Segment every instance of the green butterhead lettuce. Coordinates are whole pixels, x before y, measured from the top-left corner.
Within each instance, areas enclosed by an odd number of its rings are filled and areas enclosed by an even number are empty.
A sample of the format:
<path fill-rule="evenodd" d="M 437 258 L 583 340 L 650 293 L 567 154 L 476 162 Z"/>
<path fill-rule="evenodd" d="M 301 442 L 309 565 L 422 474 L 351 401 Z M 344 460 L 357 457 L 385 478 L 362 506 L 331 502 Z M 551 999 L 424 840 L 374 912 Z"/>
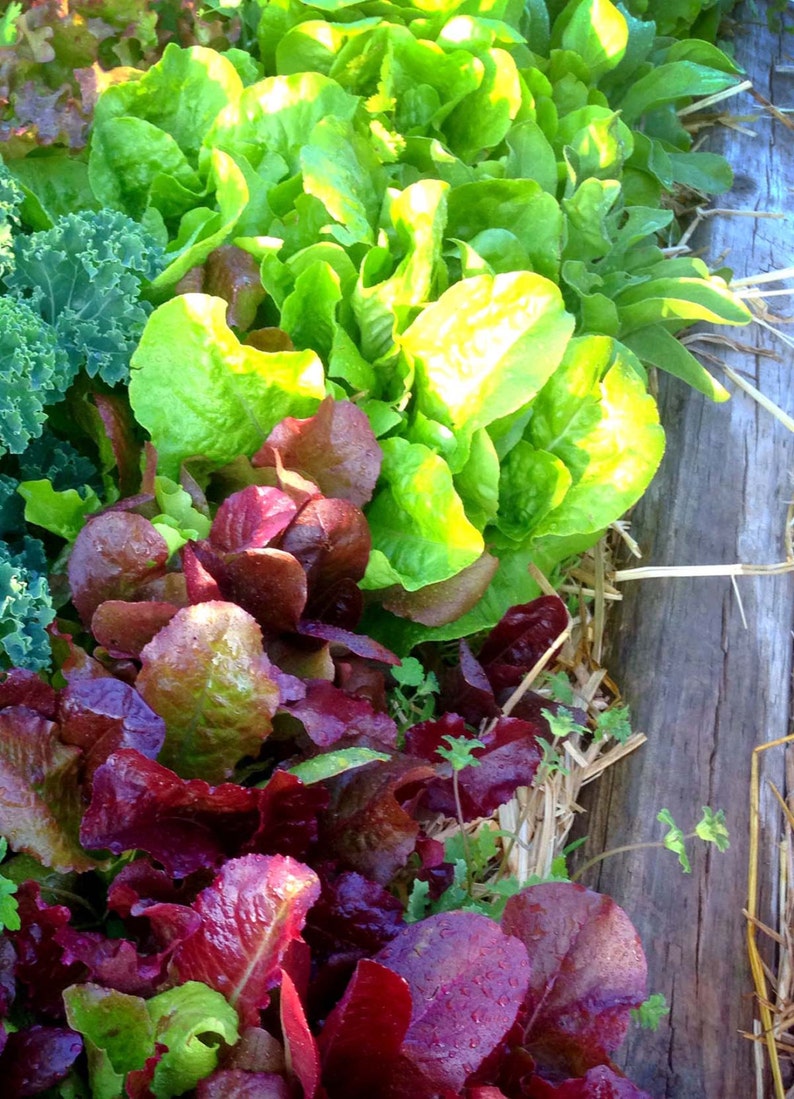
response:
<path fill-rule="evenodd" d="M 528 271 L 493 276 L 485 275 L 463 281 L 451 287 L 436 302 L 426 307 L 399 340 L 402 353 L 415 371 L 418 408 L 428 416 L 458 432 L 468 434 L 526 406 L 558 366 L 573 329 L 573 318 L 566 312 L 559 289 L 549 280 Z"/>
<path fill-rule="evenodd" d="M 261 446 L 272 428 L 286 416 L 304 417 L 312 414 L 326 394 L 322 364 L 313 351 L 267 353 L 240 343 L 225 321 L 226 301 L 206 295 L 195 294 L 179 296 L 159 307 L 149 319 L 133 358 L 129 395 L 137 420 L 147 429 L 158 452 L 159 472 L 175 479 L 181 462 L 189 457 L 202 456 L 208 468 L 216 468 L 243 454 L 251 455 Z"/>

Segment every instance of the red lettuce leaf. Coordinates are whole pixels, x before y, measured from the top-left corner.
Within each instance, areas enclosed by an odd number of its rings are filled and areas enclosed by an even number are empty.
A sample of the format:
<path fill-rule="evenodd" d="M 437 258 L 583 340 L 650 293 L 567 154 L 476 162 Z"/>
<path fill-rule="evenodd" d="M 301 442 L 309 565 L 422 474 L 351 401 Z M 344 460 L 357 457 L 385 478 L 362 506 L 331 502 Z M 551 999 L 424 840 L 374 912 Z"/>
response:
<path fill-rule="evenodd" d="M 224 554 L 216 551 L 208 541 L 189 544 L 181 551 L 189 598 L 194 604 L 221 598 L 236 603 L 254 617 L 269 637 L 296 628 L 307 601 L 307 581 L 303 566 L 290 554 L 275 548 L 250 549 Z"/>
<path fill-rule="evenodd" d="M 288 972 L 282 971 L 280 998 L 280 1017 L 285 1050 L 287 1070 L 300 1084 L 305 1099 L 315 1099 L 318 1090 L 320 1073 L 319 1053 L 316 1042 L 310 1030 L 299 994 Z"/>
<path fill-rule="evenodd" d="M 540 730 L 529 723 L 508 717 L 501 717 L 489 731 L 479 734 L 486 747 L 473 749 L 472 755 L 479 762 L 462 770 L 458 778 L 461 807 L 465 821 L 487 816 L 512 797 L 518 787 L 530 784 L 543 756 L 536 740 Z M 443 737 L 472 737 L 460 715 L 447 713 L 437 720 L 419 723 L 406 731 L 406 750 L 436 763 L 441 776 L 428 787 L 427 804 L 435 811 L 455 816 L 456 810 L 450 767 L 441 763 L 436 751 L 447 746 Z"/>
<path fill-rule="evenodd" d="M 0 1018 L 5 1018 L 8 1014 L 14 1001 L 16 993 L 15 971 L 17 960 L 16 952 L 11 942 L 7 937 L 3 936 L 0 940 Z"/>
<path fill-rule="evenodd" d="M 417 823 L 404 806 L 422 791 L 425 784 L 436 775 L 434 769 L 414 759 L 398 758 L 390 762 L 345 773 L 326 783 L 332 795 L 329 809 L 320 817 L 320 845 L 330 857 L 339 859 L 347 869 L 352 869 L 382 885 L 387 885 L 397 870 L 404 866 L 415 847 L 420 829 Z"/>
<path fill-rule="evenodd" d="M 370 959 L 361 959 L 343 997 L 326 1020 L 319 1042 L 323 1068 L 323 1082 L 331 1099 L 368 1099 L 377 1094 L 384 1080 L 388 1079 L 395 1065 L 412 1017 L 412 998 L 408 982 L 391 969 Z"/>
<path fill-rule="evenodd" d="M 606 1061 L 622 1042 L 629 1026 L 631 1009 L 639 1006 L 646 998 L 647 965 L 639 938 L 626 913 L 611 899 L 572 882 L 533 885 L 507 901 L 502 922 L 502 930 L 525 943 L 532 966 L 531 984 L 523 1007 L 524 1045 L 540 1065 L 577 1076 Z"/>
<path fill-rule="evenodd" d="M 392 666 L 400 663 L 399 657 L 373 639 L 324 622 L 305 619 L 299 623 L 298 631 L 302 636 L 325 640 L 359 657 L 384 663 Z"/>
<path fill-rule="evenodd" d="M 87 979 L 108 988 L 131 995 L 147 998 L 155 994 L 165 978 L 165 972 L 170 950 L 151 955 L 142 954 L 137 943 L 127 939 L 109 938 L 100 932 L 79 931 L 69 926 L 62 926 L 55 936 L 55 941 L 63 950 L 63 962 L 67 965 L 78 963 L 86 967 L 88 972 Z"/>
<path fill-rule="evenodd" d="M 277 488 L 252 485 L 229 496 L 220 506 L 211 527 L 209 540 L 213 548 L 221 552 L 233 552 L 249 549 L 261 549 L 266 547 L 286 529 L 296 516 L 298 508 L 289 496 Z"/>
<path fill-rule="evenodd" d="M 382 604 L 385 609 L 396 615 L 430 627 L 442 626 L 455 621 L 473 608 L 485 593 L 497 570 L 499 559 L 485 551 L 478 559 L 449 579 L 430 584 L 416 591 L 407 591 L 398 584 L 382 593 Z"/>
<path fill-rule="evenodd" d="M 259 265 L 250 254 L 233 245 L 227 244 L 216 248 L 209 256 L 205 264 L 202 284 L 196 288 L 207 294 L 223 298 L 227 303 L 226 324 L 242 331 L 249 329 L 253 324 L 259 304 L 263 301 L 266 295 L 259 273 Z"/>
<path fill-rule="evenodd" d="M 128 402 L 121 397 L 113 394 L 92 393 L 91 399 L 96 407 L 115 460 L 119 479 L 119 490 L 122 498 L 132 495 L 140 484 L 140 446 L 135 437 L 135 423 Z"/>
<path fill-rule="evenodd" d="M 63 990 L 70 985 L 85 978 L 86 970 L 82 965 L 68 962 L 57 940 L 57 933 L 70 922 L 71 911 L 64 905 L 49 906 L 41 900 L 39 883 L 28 881 L 19 886 L 16 896 L 21 927 L 18 931 L 5 931 L 16 952 L 16 977 L 18 984 L 18 1003 L 51 1019 L 58 1020 L 64 1018 Z"/>
<path fill-rule="evenodd" d="M 115 751 L 122 748 L 135 749 L 148 759 L 154 759 L 162 747 L 165 736 L 165 722 L 147 704 L 136 690 L 120 680 L 112 678 L 97 678 L 68 684 L 61 697 L 61 738 L 65 743 L 74 745 L 83 749 L 82 767 L 85 778 L 89 782 L 97 768 Z"/>
<path fill-rule="evenodd" d="M 458 662 L 441 677 L 441 691 L 437 705 L 441 711 L 447 710 L 461 715 L 467 723 L 473 727 L 478 727 L 483 720 L 488 720 L 500 714 L 500 708 L 497 703 L 490 683 L 480 663 L 474 656 L 467 642 L 463 639 L 459 640 Z"/>
<path fill-rule="evenodd" d="M 204 555 L 201 543 L 187 543 L 180 551 L 182 566 L 186 584 L 187 596 L 190 603 L 198 603 L 222 599 L 219 583 L 202 559 Z M 218 570 L 223 562 L 208 548 L 209 555 L 214 558 Z"/>
<path fill-rule="evenodd" d="M 328 804 L 328 794 L 320 784 L 305 786 L 296 776 L 277 770 L 263 788 L 256 791 L 259 796 L 258 805 L 259 821 L 256 831 L 245 843 L 241 853 L 277 854 L 288 855 L 294 858 L 303 858 L 318 839 L 318 815 Z"/>
<path fill-rule="evenodd" d="M 268 1031 L 260 1027 L 250 1026 L 240 1028 L 240 1039 L 234 1046 L 225 1051 L 223 1058 L 223 1069 L 238 1070 L 248 1073 L 262 1073 L 283 1077 L 286 1070 L 285 1056 L 283 1044 Z"/>
<path fill-rule="evenodd" d="M 607 1066 L 598 1066 L 589 1070 L 583 1077 L 567 1080 L 555 1086 L 535 1075 L 528 1081 L 526 1093 L 528 1099 L 652 1099 L 649 1095 L 623 1076 L 619 1075 Z"/>
<path fill-rule="evenodd" d="M 166 722 L 166 737 L 159 761 L 183 777 L 218 782 L 229 776 L 237 762 L 247 755 L 256 756 L 272 727 L 271 720 L 280 699 L 269 661 L 262 650 L 261 630 L 252 617 L 235 604 L 211 601 L 182 609 L 141 653 L 142 666 L 136 685 L 142 697 Z"/>
<path fill-rule="evenodd" d="M 460 1092 L 466 1081 L 501 1042 L 513 1024 L 527 992 L 531 974 L 525 946 L 483 915 L 465 912 L 437 914 L 404 930 L 373 959 L 406 979 L 413 1001 L 410 1025 L 401 1048 L 401 1062 L 406 1066 L 408 1079 L 416 1072 L 434 1088 L 448 1088 Z M 406 1094 L 400 1064 L 388 1094 Z"/>
<path fill-rule="evenodd" d="M 99 644 L 105 648 L 112 658 L 139 658 L 142 650 L 173 617 L 179 608 L 175 603 L 154 601 L 142 602 L 132 602 L 120 600 L 105 600 L 94 613 L 91 622 L 91 630 Z"/>
<path fill-rule="evenodd" d="M 68 576 L 73 602 L 84 624 L 90 625 L 93 614 L 101 603 L 113 599 L 128 600 L 137 598 L 144 584 L 164 574 L 169 554 L 167 544 L 149 520 L 139 515 L 121 511 L 109 511 L 90 519 L 77 536 L 69 561 Z"/>
<path fill-rule="evenodd" d="M 3 674 L 0 684 L 0 709 L 10 706 L 23 706 L 36 712 L 41 716 L 50 720 L 56 720 L 58 713 L 58 695 L 55 689 L 45 682 L 34 672 L 20 668 L 13 668 Z"/>
<path fill-rule="evenodd" d="M 351 402 L 334 400 L 328 396 L 321 404 L 315 415 L 306 419 L 285 418 L 273 429 L 265 444 L 252 460 L 254 466 L 275 466 L 274 450 L 278 450 L 284 466 L 298 471 L 317 484 L 325 496 L 346 500 L 360 508 L 371 500 L 380 470 L 382 455 L 365 413 Z"/>
<path fill-rule="evenodd" d="M 469 732 L 462 717 L 456 713 L 445 713 L 440 718 L 417 723 L 407 730 L 405 736 L 405 748 L 407 753 L 424 758 L 433 763 L 439 763 L 441 759 L 437 754 L 437 750 L 442 747 L 448 747 L 444 740 L 445 736 L 474 738 L 474 734 Z"/>
<path fill-rule="evenodd" d="M 307 734 L 314 744 L 322 748 L 328 747 L 345 737 L 364 737 L 368 743 L 379 747 L 396 748 L 397 730 L 395 723 L 387 714 L 377 712 L 366 699 L 352 697 L 344 691 L 323 680 L 309 682 L 306 697 L 288 706 L 288 712 L 301 721 Z"/>
<path fill-rule="evenodd" d="M 172 963 L 174 973 L 180 982 L 198 980 L 221 992 L 238 1011 L 244 1024 L 256 1025 L 260 1010 L 268 1004 L 270 990 L 279 983 L 282 959 L 291 941 L 299 936 L 309 908 L 319 895 L 320 885 L 316 874 L 306 866 L 288 857 L 249 855 L 227 862 L 211 886 L 201 892 L 192 907 L 202 920 L 199 929 L 178 946 Z"/>
<path fill-rule="evenodd" d="M 268 1073 L 253 1073 L 235 1069 L 227 1070 L 222 1069 L 198 1082 L 195 1094 L 197 1099 L 292 1099 L 293 1093 L 288 1083 L 283 1077 Z"/>
<path fill-rule="evenodd" d="M 296 629 L 307 602 L 307 578 L 302 565 L 291 554 L 280 549 L 267 548 L 247 550 L 227 556 L 215 573 L 224 597 L 238 604 L 254 617 L 266 634 L 273 635 Z"/>
<path fill-rule="evenodd" d="M 121 750 L 109 758 L 95 773 L 91 802 L 82 820 L 81 839 L 86 847 L 107 849 L 118 855 L 127 850 L 139 849 L 152 855 L 173 877 L 182 878 L 203 867 L 217 867 L 254 835 L 259 825 L 259 804 L 262 792 L 227 783 L 212 787 L 202 780 L 183 780 L 172 771 L 132 750 Z"/>
<path fill-rule="evenodd" d="M 331 878 L 324 868 L 320 868 L 322 891 L 318 900 L 309 911 L 304 936 L 312 949 L 314 961 L 325 961 L 339 954 L 354 961 L 373 955 L 393 939 L 404 926 L 403 906 L 399 900 L 381 886 L 357 873 L 348 870 Z"/>
<path fill-rule="evenodd" d="M 36 856 L 44 865 L 62 872 L 83 872 L 95 868 L 97 864 L 80 846 L 77 837 L 83 808 L 80 781 L 81 750 L 61 742 L 56 725 L 24 706 L 10 706 L 0 711 L 0 833 L 7 838 L 11 849 Z"/>
<path fill-rule="evenodd" d="M 568 613 L 563 602 L 556 596 L 542 596 L 528 603 L 511 608 L 489 634 L 479 653 L 479 660 L 495 692 L 516 687 L 527 673 L 544 654 L 568 624 Z"/>
<path fill-rule="evenodd" d="M 363 577 L 368 562 L 371 546 L 369 527 L 361 510 L 354 505 L 342 500 L 319 497 L 308 501 L 279 540 L 279 548 L 291 554 L 300 562 L 307 574 L 311 596 L 322 595 L 323 589 L 331 587 L 343 579 L 358 581 Z"/>
<path fill-rule="evenodd" d="M 501 717 L 491 731 L 481 735 L 487 747 L 474 753 L 479 762 L 478 766 L 465 768 L 459 775 L 460 796 L 466 820 L 488 816 L 512 797 L 518 787 L 530 785 L 542 758 L 537 739 L 539 730 L 529 723 L 512 717 Z"/>
<path fill-rule="evenodd" d="M 95 775 L 91 802 L 84 816 L 81 829 L 82 842 L 90 848 L 105 848 L 116 854 L 133 849 L 143 850 L 159 861 L 173 877 L 182 878 L 200 869 L 217 868 L 228 858 L 247 853 L 304 855 L 317 836 L 317 815 L 328 799 L 321 787 L 305 787 L 297 777 L 278 771 L 264 789 L 245 788 L 229 782 L 212 787 L 202 780 L 183 780 L 170 770 L 132 750 L 122 750 L 110 757 Z"/>
<path fill-rule="evenodd" d="M 82 1036 L 67 1028 L 36 1025 L 8 1034 L 0 1059 L 0 1074 L 4 1096 L 10 1099 L 39 1095 L 54 1086 L 66 1077 L 83 1048 Z"/>

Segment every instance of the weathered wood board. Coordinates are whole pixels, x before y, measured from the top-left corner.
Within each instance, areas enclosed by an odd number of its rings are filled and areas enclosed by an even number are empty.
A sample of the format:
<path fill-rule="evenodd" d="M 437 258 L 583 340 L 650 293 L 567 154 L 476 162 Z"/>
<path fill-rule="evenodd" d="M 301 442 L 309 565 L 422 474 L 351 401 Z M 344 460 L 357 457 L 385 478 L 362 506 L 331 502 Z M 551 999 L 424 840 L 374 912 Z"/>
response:
<path fill-rule="evenodd" d="M 753 996 L 745 945 L 750 764 L 753 747 L 790 732 L 794 574 L 737 580 L 749 628 L 743 628 L 739 606 L 729 578 L 650 580 L 625 585 L 621 609 L 610 621 L 612 649 L 608 665 L 632 709 L 634 727 L 648 733 L 649 743 L 595 784 L 582 830 L 590 835 L 585 855 L 664 834 L 655 814 L 665 805 L 686 831 L 698 821 L 702 805 L 726 810 L 732 846 L 724 855 L 699 843 L 693 855 L 693 874 L 685 877 L 671 853 L 643 850 L 605 860 L 585 880 L 623 905 L 637 926 L 648 953 L 650 990 L 665 993 L 672 1010 L 657 1033 L 634 1031 L 620 1062 L 634 1081 L 658 1099 L 750 1099 L 757 1094 L 752 1043 L 738 1034 L 752 1028 Z M 660 400 L 669 443 L 660 473 L 633 517 L 633 531 L 645 553 L 645 564 L 769 563 L 783 560 L 786 511 L 793 492 L 794 436 L 740 390 L 724 405 L 713 405 L 675 380 L 662 378 Z M 786 213 L 785 221 L 725 216 L 710 219 L 694 242 L 712 264 L 722 258 L 738 278 L 794 265 L 794 133 L 744 92 L 720 107 L 732 114 L 758 116 L 749 125 L 754 137 L 720 126 L 709 136 L 708 147 L 724 153 L 735 167 L 736 185 L 718 204 L 732 209 Z M 766 29 L 762 3 L 754 14 L 746 4 L 735 53 L 760 94 L 781 108 L 794 107 L 794 74 L 777 71 L 793 60 L 794 40 Z M 775 350 L 780 359 L 710 348 L 784 409 L 794 415 L 794 352 L 756 325 L 728 333 L 747 343 Z M 775 836 L 769 827 L 763 843 L 761 919 L 774 923 L 771 906 L 776 903 Z M 783 750 L 765 752 L 767 775 L 784 790 Z M 783 315 L 794 311 L 790 297 L 769 299 Z M 767 822 L 777 819 L 769 793 L 763 803 Z"/>

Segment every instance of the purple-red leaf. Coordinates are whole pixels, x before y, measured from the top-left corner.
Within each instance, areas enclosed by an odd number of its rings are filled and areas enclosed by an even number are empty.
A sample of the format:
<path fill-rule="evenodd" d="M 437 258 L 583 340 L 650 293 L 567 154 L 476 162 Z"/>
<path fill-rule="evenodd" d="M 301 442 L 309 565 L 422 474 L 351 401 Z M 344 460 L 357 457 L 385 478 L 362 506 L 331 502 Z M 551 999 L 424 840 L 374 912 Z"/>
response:
<path fill-rule="evenodd" d="M 546 1064 L 575 1075 L 607 1061 L 610 1054 L 622 1043 L 629 1025 L 631 1009 L 639 1006 L 646 998 L 647 965 L 639 938 L 627 915 L 612 899 L 570 882 L 533 885 L 507 901 L 501 928 L 525 943 L 532 966 L 532 978 L 521 1016 L 525 1022 L 525 1046 L 542 1066 Z"/>
<path fill-rule="evenodd" d="M 291 554 L 300 562 L 307 574 L 310 591 L 313 598 L 322 597 L 323 591 L 346 579 L 356 582 L 362 578 L 367 567 L 371 546 L 369 527 L 361 509 L 343 500 L 318 497 L 308 501 L 280 539 L 279 548 Z"/>
<path fill-rule="evenodd" d="M 525 1093 L 529 1099 L 652 1099 L 649 1095 L 624 1077 L 617 1074 L 607 1066 L 598 1066 L 591 1069 L 582 1077 L 567 1080 L 555 1086 L 536 1075 L 530 1078 Z"/>
<path fill-rule="evenodd" d="M 404 806 L 420 793 L 427 782 L 435 776 L 434 768 L 401 757 L 390 762 L 345 773 L 327 783 L 331 793 L 331 802 L 328 810 L 321 818 L 321 842 L 328 853 L 342 861 L 346 866 L 383 885 L 388 884 L 396 871 L 404 866 L 415 847 L 420 827 Z"/>
<path fill-rule="evenodd" d="M 327 806 L 328 796 L 321 784 L 305 785 L 295 776 L 282 771 L 276 771 L 263 789 L 257 789 L 259 822 L 256 832 L 244 845 L 243 853 L 278 854 L 302 858 L 317 839 L 318 829 L 318 814 Z"/>
<path fill-rule="evenodd" d="M 478 736 L 486 747 L 473 749 L 472 755 L 478 764 L 462 769 L 458 778 L 461 806 L 465 820 L 488 816 L 513 796 L 516 789 L 530 784 L 542 757 L 537 741 L 538 729 L 529 723 L 517 719 L 501 717 L 489 731 Z M 436 811 L 454 815 L 456 808 L 449 767 L 441 763 L 436 751 L 447 746 L 444 740 L 446 736 L 472 738 L 459 714 L 446 714 L 436 720 L 419 723 L 406 732 L 406 749 L 414 754 L 439 763 L 439 769 L 446 775 L 433 783 L 428 792 L 428 804 Z"/>
<path fill-rule="evenodd" d="M 28 881 L 20 886 L 16 895 L 21 926 L 17 932 L 5 931 L 16 952 L 16 976 L 18 984 L 18 999 L 22 1006 L 32 1009 L 49 1018 L 61 1020 L 64 1016 L 62 993 L 65 988 L 86 976 L 83 965 L 68 962 L 57 940 L 58 931 L 70 922 L 71 911 L 64 905 L 49 906 L 41 900 L 39 883 Z"/>
<path fill-rule="evenodd" d="M 212 787 L 202 780 L 183 780 L 172 771 L 132 750 L 122 750 L 110 757 L 95 773 L 91 802 L 83 818 L 80 838 L 88 848 L 105 848 L 116 854 L 137 848 L 152 855 L 175 877 L 181 878 L 202 867 L 217 867 L 255 833 L 259 823 L 258 806 L 262 792 L 227 783 Z"/>
<path fill-rule="evenodd" d="M 549 649 L 568 624 L 568 613 L 563 602 L 556 596 L 542 596 L 528 603 L 511 608 L 489 634 L 479 654 L 479 660 L 495 692 L 516 687 L 526 674 Z"/>
<path fill-rule="evenodd" d="M 491 685 L 480 663 L 473 655 L 467 642 L 461 638 L 459 644 L 458 663 L 443 676 L 441 693 L 439 697 L 439 709 L 452 711 L 461 715 L 470 726 L 477 727 L 483 720 L 493 718 L 500 713 Z"/>
<path fill-rule="evenodd" d="M 179 609 L 178 605 L 168 602 L 149 601 L 133 602 L 118 600 L 105 600 L 94 612 L 91 622 L 91 630 L 98 642 L 115 658 L 139 658 L 141 651 L 173 617 Z"/>
<path fill-rule="evenodd" d="M 410 1025 L 401 1049 L 401 1059 L 434 1087 L 458 1091 L 504 1038 L 516 1017 L 529 986 L 530 969 L 524 944 L 504 933 L 495 922 L 474 912 L 441 913 L 406 928 L 373 959 L 407 980 L 413 1003 Z M 399 1066 L 392 1091 L 402 1094 Z"/>
<path fill-rule="evenodd" d="M 288 707 L 288 712 L 301 721 L 310 739 L 319 747 L 329 747 L 343 737 L 364 737 L 368 743 L 378 747 L 395 748 L 397 738 L 397 729 L 393 720 L 386 714 L 377 712 L 366 699 L 355 698 L 326 681 L 316 680 L 310 683 L 305 697 Z"/>
<path fill-rule="evenodd" d="M 271 720 L 279 702 L 279 691 L 262 648 L 261 629 L 250 615 L 232 603 L 210 601 L 182 609 L 141 653 L 142 666 L 136 685 L 144 700 L 166 721 L 166 738 L 159 761 L 184 777 L 218 782 L 229 776 L 237 762 L 246 755 L 257 755 L 272 726 Z"/>
<path fill-rule="evenodd" d="M 23 706 L 36 712 L 41 716 L 51 720 L 56 720 L 58 712 L 58 696 L 56 691 L 33 672 L 22 668 L 13 668 L 6 672 L 0 673 L 3 677 L 0 681 L 0 709 L 10 706 Z"/>
<path fill-rule="evenodd" d="M 303 1092 L 304 1099 L 315 1099 L 319 1085 L 320 1071 L 319 1056 L 317 1044 L 310 1030 L 300 997 L 293 981 L 288 972 L 282 971 L 280 998 L 280 1017 L 285 1049 L 286 1064 L 288 1071 L 299 1083 Z"/>
<path fill-rule="evenodd" d="M 253 323 L 259 305 L 266 295 L 259 273 L 259 265 L 250 254 L 231 244 L 218 246 L 210 255 L 205 263 L 203 285 L 199 287 L 204 293 L 223 298 L 227 303 L 226 324 L 240 330 L 249 329 Z"/>
<path fill-rule="evenodd" d="M 217 576 L 224 597 L 238 604 L 256 619 L 263 631 L 270 635 L 296 629 L 307 602 L 307 578 L 302 564 L 291 554 L 280 549 L 266 548 L 246 550 L 227 556 Z"/>
<path fill-rule="evenodd" d="M 299 624 L 298 631 L 301 635 L 324 640 L 362 658 L 381 662 L 390 665 L 396 665 L 400 663 L 400 659 L 383 645 L 364 635 L 356 634 L 348 630 L 322 622 L 305 619 Z"/>
<path fill-rule="evenodd" d="M 165 736 L 165 723 L 146 703 L 135 689 L 120 680 L 109 677 L 77 681 L 68 685 L 61 698 L 61 738 L 65 743 L 74 745 L 83 749 L 83 771 L 86 780 L 90 780 L 97 768 L 114 752 L 122 748 L 133 748 L 149 759 L 155 759 L 162 746 Z"/>
<path fill-rule="evenodd" d="M 309 913 L 304 936 L 312 948 L 315 959 L 325 961 L 341 953 L 347 959 L 357 960 L 374 954 L 392 940 L 404 925 L 403 906 L 399 900 L 381 886 L 357 873 L 346 871 L 333 878 L 322 875 L 322 894 Z"/>
<path fill-rule="evenodd" d="M 187 596 L 190 603 L 197 603 L 223 599 L 220 588 L 213 573 L 208 570 L 208 563 L 203 558 L 202 543 L 187 543 L 180 551 L 182 564 L 186 585 Z M 214 550 L 208 552 L 214 555 Z M 218 567 L 221 563 L 218 558 Z"/>
<path fill-rule="evenodd" d="M 134 494 L 140 483 L 140 446 L 135 437 L 135 422 L 128 403 L 124 398 L 111 394 L 92 393 L 91 399 L 96 407 L 115 459 L 119 478 L 119 488 L 122 498 Z"/>
<path fill-rule="evenodd" d="M 469 819 L 488 816 L 512 797 L 518 787 L 530 785 L 542 758 L 537 739 L 538 729 L 529 723 L 510 717 L 501 717 L 491 731 L 482 735 L 487 747 L 474 753 L 479 762 L 478 766 L 465 768 L 459 775 L 460 793 L 464 814 Z"/>
<path fill-rule="evenodd" d="M 180 982 L 197 979 L 220 991 L 238 1011 L 243 1024 L 255 1025 L 259 1020 L 259 1010 L 268 1004 L 270 990 L 279 983 L 283 956 L 292 940 L 298 937 L 305 921 L 307 910 L 319 895 L 320 885 L 316 873 L 290 857 L 250 855 L 227 862 L 211 886 L 200 893 L 192 907 L 202 920 L 199 929 L 177 947 L 172 967 Z"/>
<path fill-rule="evenodd" d="M 214 548 L 222 552 L 233 552 L 249 549 L 260 549 L 266 547 L 289 526 L 297 512 L 297 506 L 289 496 L 277 488 L 252 485 L 228 497 L 220 506 L 211 527 L 209 540 Z"/>
<path fill-rule="evenodd" d="M 73 601 L 84 624 L 88 626 L 97 607 L 107 600 L 134 600 L 143 584 L 164 574 L 169 554 L 166 542 L 148 519 L 133 513 L 118 511 L 109 511 L 90 519 L 77 536 L 69 561 L 68 575 Z"/>
<path fill-rule="evenodd" d="M 248 852 L 302 856 L 317 836 L 317 815 L 328 799 L 322 787 L 305 787 L 297 777 L 278 771 L 264 789 L 245 788 L 229 782 L 213 787 L 201 780 L 184 780 L 162 765 L 142 757 L 138 752 L 122 750 L 108 759 L 95 775 L 91 802 L 84 816 L 81 830 L 82 842 L 90 848 L 106 848 L 117 854 L 136 848 L 151 854 L 177 879 L 198 870 L 218 867 L 225 859 Z"/>
<path fill-rule="evenodd" d="M 365 413 L 351 402 L 335 400 L 329 396 L 321 404 L 316 414 L 308 419 L 285 418 L 273 429 L 265 444 L 252 460 L 253 466 L 272 466 L 276 464 L 271 450 L 278 450 L 284 466 L 298 471 L 316 483 L 326 496 L 340 498 L 362 508 L 371 499 L 380 470 L 382 455 Z"/>
<path fill-rule="evenodd" d="M 331 1099 L 368 1099 L 377 1094 L 384 1080 L 388 1079 L 399 1054 L 412 1017 L 412 1000 L 408 982 L 391 969 L 370 959 L 362 959 L 359 963 L 343 997 L 326 1020 L 319 1042 L 323 1067 L 323 1081 Z"/>
<path fill-rule="evenodd" d="M 93 870 L 97 865 L 80 847 L 77 837 L 83 805 L 80 784 L 81 750 L 61 742 L 56 725 L 24 706 L 11 706 L 0 711 L 0 834 L 6 837 L 12 850 L 36 856 L 46 866 L 64 872 Z"/>
<path fill-rule="evenodd" d="M 89 979 L 103 986 L 128 994 L 147 998 L 155 994 L 164 978 L 166 965 L 170 952 L 167 950 L 155 955 L 146 955 L 140 952 L 136 943 L 127 939 L 109 938 L 100 932 L 78 931 L 69 926 L 62 926 L 56 934 L 55 941 L 63 948 L 63 964 L 79 963 L 86 967 Z"/>
<path fill-rule="evenodd" d="M 0 1060 L 0 1075 L 4 1097 L 11 1099 L 39 1095 L 65 1078 L 84 1047 L 80 1034 L 66 1028 L 35 1025 L 29 1028 L 9 1033 Z"/>
<path fill-rule="evenodd" d="M 383 606 L 394 614 L 431 627 L 438 627 L 457 620 L 473 608 L 485 593 L 498 568 L 499 560 L 485 551 L 477 560 L 449 579 L 428 585 L 416 591 L 407 591 L 398 585 L 387 590 L 382 600 Z"/>
<path fill-rule="evenodd" d="M 291 1099 L 292 1092 L 285 1078 L 269 1073 L 253 1073 L 240 1070 L 218 1070 L 210 1076 L 199 1081 L 196 1088 L 196 1099 Z"/>

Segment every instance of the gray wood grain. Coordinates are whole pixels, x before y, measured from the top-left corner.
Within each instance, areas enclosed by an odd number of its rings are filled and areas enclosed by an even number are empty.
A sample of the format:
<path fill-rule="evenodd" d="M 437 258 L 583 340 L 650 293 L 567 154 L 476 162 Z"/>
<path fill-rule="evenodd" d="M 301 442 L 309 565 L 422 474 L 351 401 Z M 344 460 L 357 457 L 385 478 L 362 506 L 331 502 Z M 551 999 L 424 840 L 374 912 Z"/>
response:
<path fill-rule="evenodd" d="M 660 1099 L 749 1099 L 757 1094 L 751 1044 L 738 1033 L 752 1028 L 753 996 L 745 945 L 750 759 L 754 746 L 789 733 L 794 576 L 739 579 L 749 629 L 744 629 L 729 579 L 650 580 L 625 586 L 624 602 L 611 623 L 610 670 L 631 705 L 634 727 L 648 733 L 649 743 L 597 783 L 582 830 L 591 836 L 584 855 L 662 835 L 654 814 L 665 805 L 687 831 L 697 822 L 702 805 L 725 809 L 731 833 L 731 850 L 723 855 L 699 843 L 693 855 L 693 875 L 684 876 L 668 852 L 642 851 L 606 860 L 585 882 L 615 898 L 635 921 L 649 956 L 650 990 L 665 993 L 672 1011 L 657 1033 L 634 1031 L 619 1062 L 635 1082 Z M 633 532 L 644 548 L 646 564 L 770 563 L 785 558 L 783 535 L 794 467 L 794 436 L 739 390 L 727 404 L 713 405 L 671 378 L 661 380 L 660 404 L 669 442 L 660 473 L 633 517 Z M 788 219 L 713 218 L 695 242 L 711 262 L 723 258 L 739 277 L 794 265 L 794 133 L 765 113 L 752 123 L 754 138 L 722 127 L 710 135 L 708 147 L 726 154 L 736 170 L 736 187 L 718 203 L 734 209 L 786 212 Z M 749 12 L 735 51 L 759 92 L 780 107 L 794 107 L 794 75 L 775 72 L 777 65 L 791 61 L 792 37 L 772 33 Z M 756 326 L 735 332 L 739 339 L 774 349 L 783 361 L 718 350 L 727 362 L 787 411 L 794 415 L 794 354 Z M 776 895 L 774 835 L 766 828 L 761 917 L 771 922 Z M 766 774 L 784 789 L 784 753 L 768 752 Z M 725 104 L 736 115 L 762 111 L 748 93 Z M 775 818 L 770 795 L 764 797 L 766 821 Z M 792 310 L 792 300 L 777 298 L 783 313 Z"/>

